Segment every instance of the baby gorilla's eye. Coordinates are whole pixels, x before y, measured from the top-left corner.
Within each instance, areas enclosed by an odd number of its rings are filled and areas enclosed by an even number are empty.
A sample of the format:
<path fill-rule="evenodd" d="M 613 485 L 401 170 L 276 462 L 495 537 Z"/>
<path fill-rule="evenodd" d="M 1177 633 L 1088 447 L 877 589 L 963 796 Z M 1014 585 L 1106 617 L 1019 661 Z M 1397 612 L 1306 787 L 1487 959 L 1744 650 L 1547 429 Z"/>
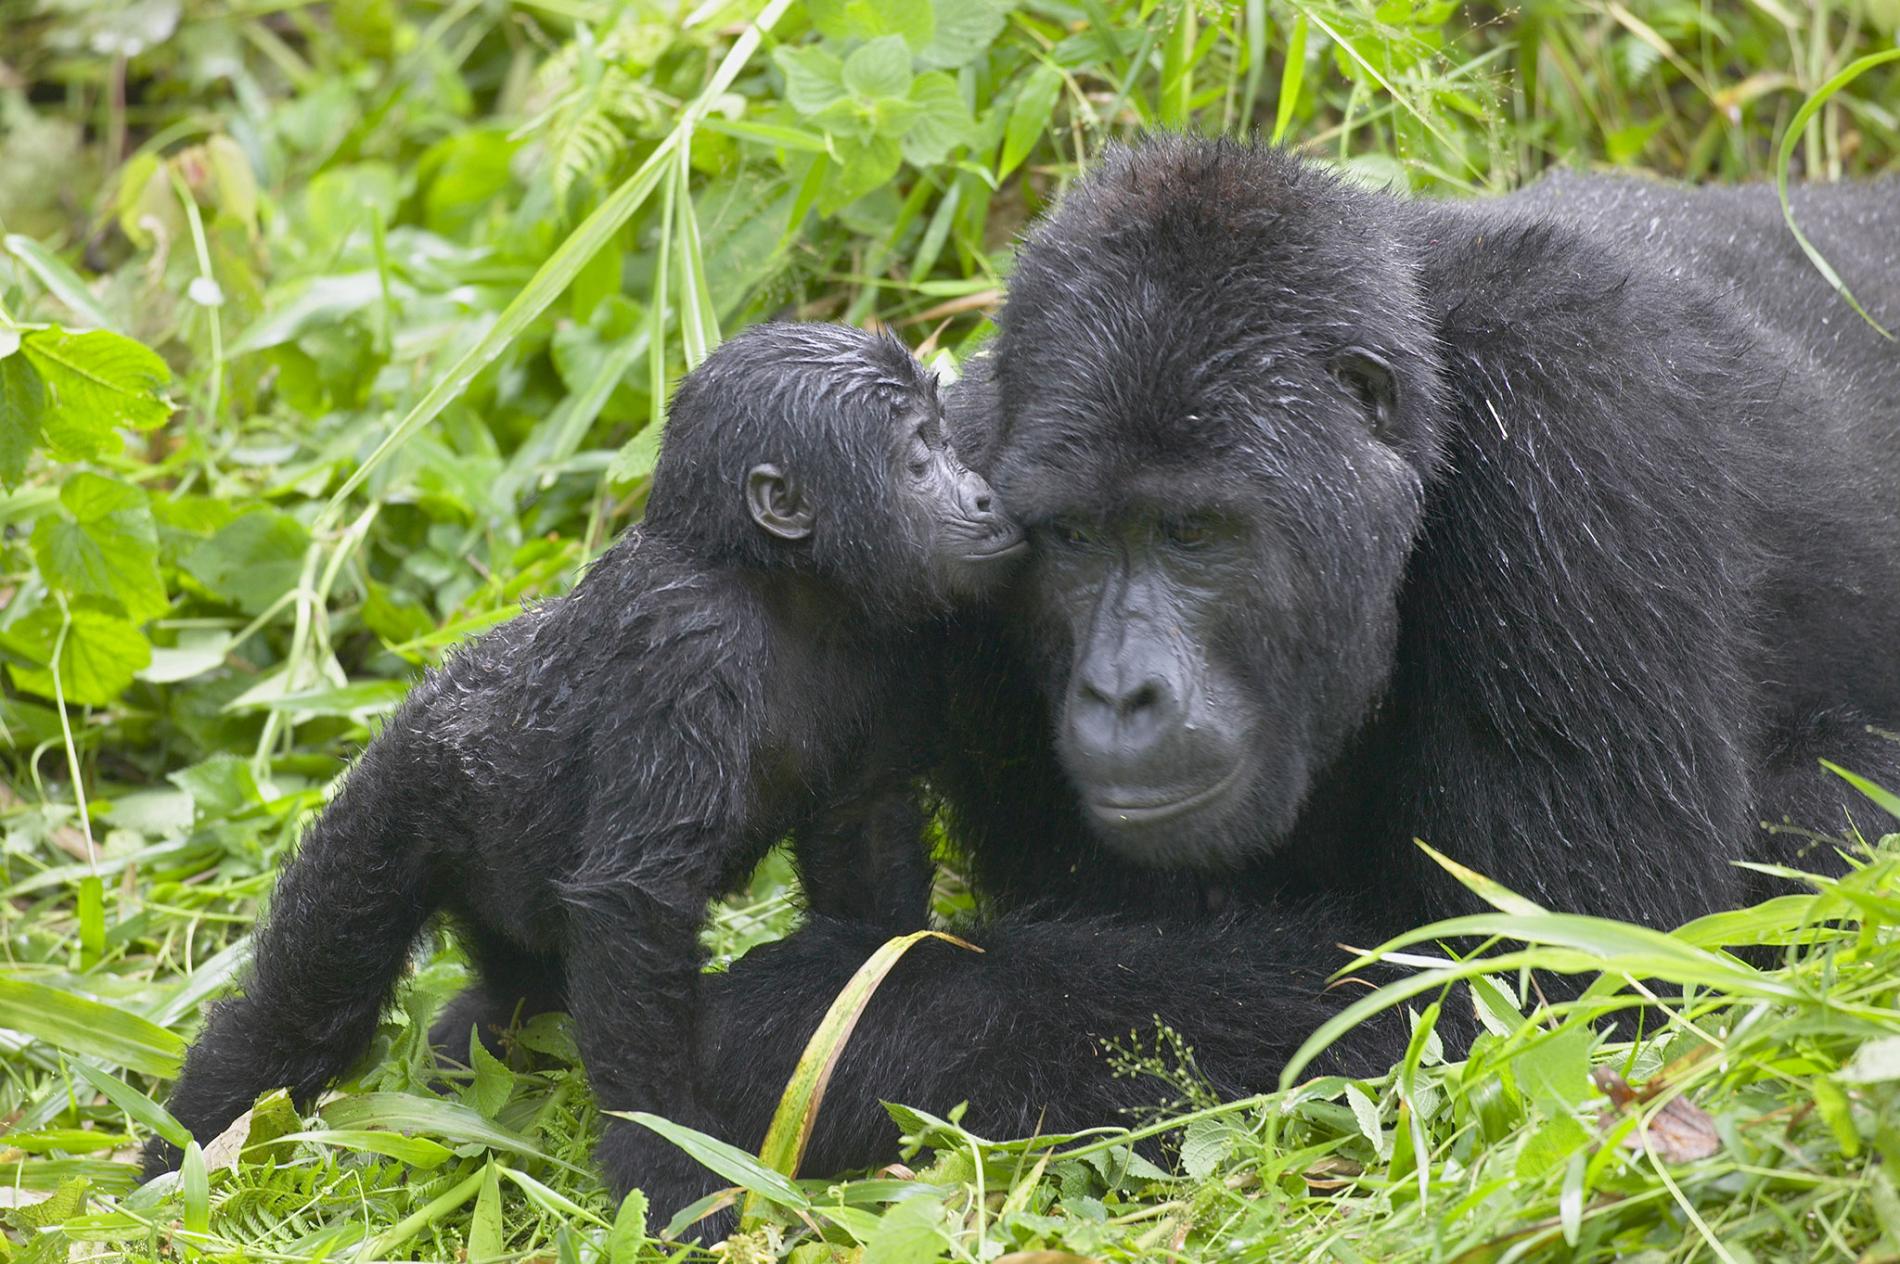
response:
<path fill-rule="evenodd" d="M 910 472 L 914 475 L 920 476 L 927 472 L 931 461 L 932 453 L 924 426 L 918 426 L 911 435 L 907 447 L 907 461 Z"/>

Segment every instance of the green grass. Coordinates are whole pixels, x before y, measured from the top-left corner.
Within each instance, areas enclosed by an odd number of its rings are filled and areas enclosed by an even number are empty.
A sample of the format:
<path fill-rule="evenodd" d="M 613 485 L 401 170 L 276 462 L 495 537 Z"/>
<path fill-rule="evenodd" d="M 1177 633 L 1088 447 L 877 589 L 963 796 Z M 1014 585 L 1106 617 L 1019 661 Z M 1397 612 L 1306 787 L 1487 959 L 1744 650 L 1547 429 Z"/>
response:
<path fill-rule="evenodd" d="M 508 1064 L 479 1059 L 452 1099 L 436 1096 L 421 1033 L 466 972 L 452 943 L 431 949 L 357 1075 L 310 1120 L 274 1099 L 174 1183 L 135 1191 L 134 1144 L 175 1126 L 157 1105 L 206 1001 L 235 979 L 274 866 L 337 774 L 420 668 L 531 597 L 556 593 L 641 509 L 668 388 L 725 333 L 770 314 L 888 324 L 948 364 L 986 337 L 1016 234 L 1108 140 L 1149 125 L 1276 136 L 1377 182 L 1445 196 L 1510 188 L 1554 163 L 1636 167 L 1687 179 L 1841 178 L 1900 166 L 1900 79 L 1893 0 L 1818 5 L 1539 0 L 1520 6 L 966 0 L 684 5 L 597 0 L 147 0 L 43 6 L 0 0 L 0 727 L 7 739 L 0 795 L 0 1182 L 0 1258 L 641 1259 L 678 1257 L 636 1201 L 613 1206 L 587 1166 L 597 1122 L 564 1019 L 536 1019 Z M 1668 937 L 1534 910 L 1500 892 L 1488 962 L 1424 966 L 1404 995 L 1416 1035 L 1403 1062 L 1377 1081 L 1306 1080 L 1246 1102 L 1212 1101 L 1171 1032 L 1131 1032 L 1114 1054 L 1127 1074 L 1159 1077 L 1177 1108 L 1073 1138 L 974 1138 L 951 1122 L 895 1111 L 916 1148 L 908 1171 L 792 1187 L 743 1154 L 712 1159 L 754 1194 L 755 1225 L 725 1259 L 979 1261 L 1043 1250 L 1094 1258 L 1814 1260 L 1899 1257 L 1900 843 L 1850 840 L 1853 875 Z M 716 914 L 707 939 L 719 963 L 795 925 L 788 867 L 777 857 Z M 1550 1008 L 1522 988 L 1524 965 L 1601 977 L 1579 1002 Z M 1442 1049 L 1431 1028 L 1442 1008 L 1478 1005 L 1486 1032 L 1472 1049 Z M 1640 1039 L 1600 1036 L 1600 1018 L 1636 1006 Z M 1621 1108 L 1588 1077 L 1610 1068 L 1640 1099 Z M 969 893 L 946 871 L 938 911 L 967 912 Z M 1136 1157 L 1131 1136 L 1162 1140 L 1163 1166 Z M 1711 950 L 1758 943 L 1752 966 Z M 1438 933 L 1400 950 L 1434 960 Z"/>

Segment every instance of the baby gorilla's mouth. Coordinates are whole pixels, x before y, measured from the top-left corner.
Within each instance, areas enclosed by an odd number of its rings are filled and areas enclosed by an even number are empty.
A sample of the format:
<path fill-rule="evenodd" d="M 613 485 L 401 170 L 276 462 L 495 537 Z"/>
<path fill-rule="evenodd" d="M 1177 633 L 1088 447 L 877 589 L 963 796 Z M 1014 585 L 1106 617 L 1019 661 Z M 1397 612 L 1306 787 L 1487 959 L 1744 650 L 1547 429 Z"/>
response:
<path fill-rule="evenodd" d="M 986 562 L 1015 556 L 1027 550 L 1027 538 L 1019 529 L 999 536 L 979 547 L 964 554 L 965 560 L 973 562 Z"/>

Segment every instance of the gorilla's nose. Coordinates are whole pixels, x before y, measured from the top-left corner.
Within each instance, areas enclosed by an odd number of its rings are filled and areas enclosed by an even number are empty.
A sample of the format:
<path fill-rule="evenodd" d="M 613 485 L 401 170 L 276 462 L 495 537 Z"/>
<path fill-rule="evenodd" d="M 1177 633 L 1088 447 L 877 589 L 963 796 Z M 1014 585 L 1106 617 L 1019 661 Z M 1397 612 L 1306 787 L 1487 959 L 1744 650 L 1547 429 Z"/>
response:
<path fill-rule="evenodd" d="M 1077 683 L 1071 718 L 1074 736 L 1081 753 L 1119 764 L 1139 764 L 1176 721 L 1179 709 L 1177 692 L 1163 673 L 1139 665 L 1127 671 L 1084 671 Z"/>

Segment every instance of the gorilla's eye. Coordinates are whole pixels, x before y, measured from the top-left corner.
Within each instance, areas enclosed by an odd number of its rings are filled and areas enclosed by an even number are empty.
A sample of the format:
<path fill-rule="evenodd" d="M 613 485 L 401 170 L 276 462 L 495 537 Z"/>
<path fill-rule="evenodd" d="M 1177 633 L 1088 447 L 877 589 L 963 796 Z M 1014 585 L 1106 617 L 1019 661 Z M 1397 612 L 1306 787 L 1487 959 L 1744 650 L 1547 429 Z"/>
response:
<path fill-rule="evenodd" d="M 1180 518 L 1167 519 L 1163 524 L 1163 532 L 1168 542 L 1176 546 L 1189 549 L 1201 547 L 1211 542 L 1216 535 L 1216 525 L 1213 520 L 1205 516 L 1196 515 Z"/>
<path fill-rule="evenodd" d="M 1050 535 L 1063 544 L 1072 545 L 1083 545 L 1093 542 L 1095 535 L 1090 526 L 1074 519 L 1057 519 L 1049 524 L 1048 529 Z"/>
<path fill-rule="evenodd" d="M 1343 352 L 1333 361 L 1333 372 L 1340 382 L 1352 391 L 1366 411 L 1376 437 L 1386 439 L 1396 416 L 1397 406 L 1397 389 L 1395 377 L 1389 364 L 1377 354 L 1355 346 Z"/>

